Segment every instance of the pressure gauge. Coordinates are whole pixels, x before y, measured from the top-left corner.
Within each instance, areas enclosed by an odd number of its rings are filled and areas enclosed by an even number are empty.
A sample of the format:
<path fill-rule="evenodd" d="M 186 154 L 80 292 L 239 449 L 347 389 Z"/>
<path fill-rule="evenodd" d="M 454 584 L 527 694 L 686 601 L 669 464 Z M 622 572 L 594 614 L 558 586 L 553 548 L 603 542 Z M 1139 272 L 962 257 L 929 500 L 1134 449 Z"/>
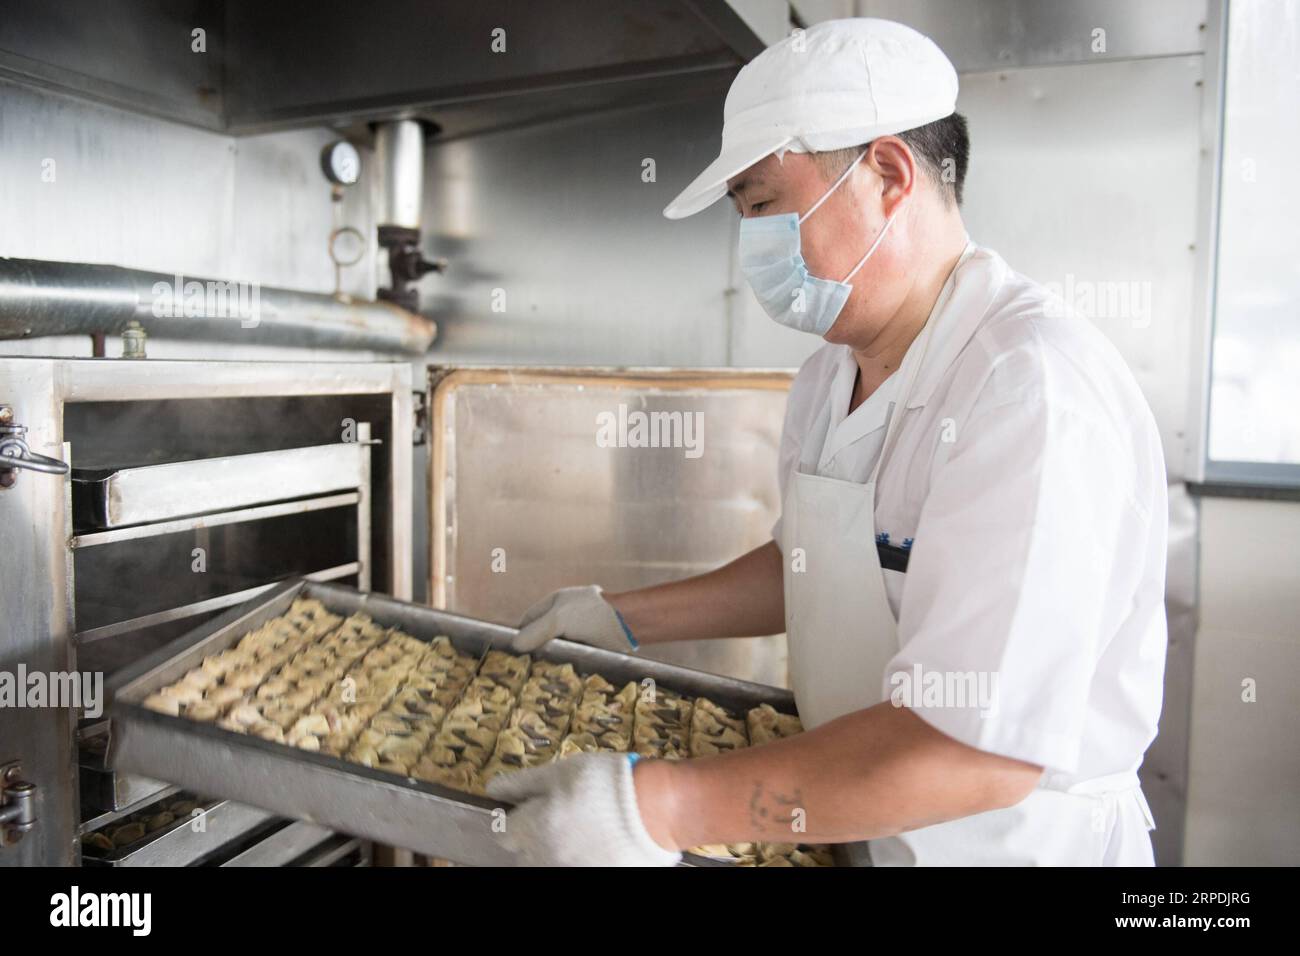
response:
<path fill-rule="evenodd" d="M 345 140 L 340 140 L 326 146 L 321 157 L 323 171 L 329 180 L 338 185 L 348 186 L 356 183 L 359 177 L 361 168 L 361 158 L 356 148 Z"/>

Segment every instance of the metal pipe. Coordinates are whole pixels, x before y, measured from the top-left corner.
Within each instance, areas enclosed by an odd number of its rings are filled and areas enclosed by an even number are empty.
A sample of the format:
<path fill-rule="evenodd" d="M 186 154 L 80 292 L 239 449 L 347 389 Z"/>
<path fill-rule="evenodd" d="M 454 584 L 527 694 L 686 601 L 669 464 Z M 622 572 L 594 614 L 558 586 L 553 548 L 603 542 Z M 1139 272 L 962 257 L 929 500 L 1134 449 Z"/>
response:
<path fill-rule="evenodd" d="M 377 220 L 377 236 L 379 244 L 386 252 L 390 279 L 389 287 L 378 290 L 378 297 L 411 311 L 419 309 L 418 280 L 430 271 L 442 272 L 446 267 L 445 260 L 426 260 L 420 250 L 420 227 L 422 212 L 422 189 L 424 174 L 424 128 L 415 120 L 396 120 L 379 123 L 375 128 L 376 163 L 382 180 L 382 203 Z"/>
<path fill-rule="evenodd" d="M 416 120 L 397 120 L 378 124 L 375 131 L 376 162 L 383 180 L 383 203 L 376 223 L 380 226 L 394 226 L 418 230 L 421 224 L 422 188 L 424 173 L 424 131 Z"/>
<path fill-rule="evenodd" d="M 239 343 L 349 349 L 424 354 L 437 334 L 435 322 L 387 302 L 357 301 L 319 294 L 220 280 L 163 274 L 106 265 L 0 258 L 0 339 L 121 332 L 131 320 L 138 320 L 149 337 Z"/>

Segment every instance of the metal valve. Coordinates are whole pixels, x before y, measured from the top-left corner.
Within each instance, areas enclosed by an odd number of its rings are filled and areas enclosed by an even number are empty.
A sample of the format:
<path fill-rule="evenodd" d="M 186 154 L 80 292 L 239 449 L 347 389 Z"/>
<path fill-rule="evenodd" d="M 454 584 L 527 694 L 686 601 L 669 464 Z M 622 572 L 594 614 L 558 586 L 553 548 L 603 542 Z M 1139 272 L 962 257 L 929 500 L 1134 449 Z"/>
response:
<path fill-rule="evenodd" d="M 0 848 L 11 846 L 19 842 L 25 834 L 31 831 L 36 825 L 35 808 L 36 785 L 20 780 L 21 766 L 17 761 L 0 766 Z"/>
<path fill-rule="evenodd" d="M 28 428 L 14 422 L 13 407 L 6 405 L 0 405 L 0 489 L 12 487 L 16 483 L 18 470 L 25 469 L 49 474 L 62 475 L 69 473 L 68 463 L 31 451 L 25 439 Z"/>

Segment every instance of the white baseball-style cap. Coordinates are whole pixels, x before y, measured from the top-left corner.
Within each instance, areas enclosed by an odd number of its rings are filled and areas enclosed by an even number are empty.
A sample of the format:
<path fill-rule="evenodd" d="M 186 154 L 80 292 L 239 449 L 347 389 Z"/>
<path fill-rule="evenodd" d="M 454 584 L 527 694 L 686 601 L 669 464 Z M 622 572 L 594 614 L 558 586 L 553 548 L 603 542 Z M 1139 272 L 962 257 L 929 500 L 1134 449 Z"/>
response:
<path fill-rule="evenodd" d="M 667 218 L 678 219 L 693 215 L 725 196 L 727 180 L 778 150 L 800 152 L 835 150 L 863 144 L 880 136 L 902 132 L 951 115 L 955 110 L 959 79 L 952 63 L 932 40 L 907 26 L 883 19 L 857 18 L 822 22 L 766 49 L 739 72 L 725 99 L 721 154 L 663 211 Z"/>

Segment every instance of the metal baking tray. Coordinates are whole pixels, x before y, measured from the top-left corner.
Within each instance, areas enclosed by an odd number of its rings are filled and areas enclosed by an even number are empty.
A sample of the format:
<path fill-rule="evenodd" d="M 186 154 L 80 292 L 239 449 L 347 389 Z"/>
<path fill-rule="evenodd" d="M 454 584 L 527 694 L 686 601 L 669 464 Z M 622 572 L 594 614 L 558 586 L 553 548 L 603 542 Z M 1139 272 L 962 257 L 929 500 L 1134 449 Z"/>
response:
<path fill-rule="evenodd" d="M 224 867 L 278 867 L 291 865 L 331 840 L 335 835 L 331 830 L 301 821 L 296 821 L 259 841 L 220 865 Z"/>
<path fill-rule="evenodd" d="M 204 513 L 226 511 L 261 503 L 317 495 L 363 484 L 366 446 L 358 441 L 335 444 L 160 464 L 104 469 L 72 469 L 73 518 L 76 527 L 107 529 Z"/>
<path fill-rule="evenodd" d="M 163 829 L 147 834 L 138 841 L 110 852 L 94 853 L 83 850 L 82 861 L 84 866 L 117 867 L 184 866 L 194 864 L 225 846 L 245 838 L 255 829 L 272 823 L 277 818 L 273 814 L 257 808 L 226 800 L 214 803 L 204 802 L 204 828 L 196 831 L 190 819 L 178 819 Z"/>
<path fill-rule="evenodd" d="M 212 620 L 130 667 L 114 680 L 109 764 L 115 768 L 175 782 L 197 792 L 214 794 L 373 841 L 468 865 L 510 865 L 518 862 L 492 830 L 493 812 L 501 802 L 353 763 L 146 709 L 141 703 L 149 694 L 179 679 L 206 656 L 234 645 L 245 633 L 286 612 L 299 595 L 315 598 L 340 615 L 364 612 L 380 624 L 397 627 L 423 641 L 444 633 L 462 651 L 481 655 L 491 646 L 506 648 L 516 630 L 338 585 L 298 580 L 281 586 Z M 536 657 L 572 665 L 581 673 L 598 673 L 616 684 L 652 678 L 658 686 L 694 697 L 704 696 L 738 711 L 766 703 L 784 713 L 795 713 L 793 696 L 789 691 L 555 639 Z M 698 866 L 710 862 L 691 857 Z"/>

